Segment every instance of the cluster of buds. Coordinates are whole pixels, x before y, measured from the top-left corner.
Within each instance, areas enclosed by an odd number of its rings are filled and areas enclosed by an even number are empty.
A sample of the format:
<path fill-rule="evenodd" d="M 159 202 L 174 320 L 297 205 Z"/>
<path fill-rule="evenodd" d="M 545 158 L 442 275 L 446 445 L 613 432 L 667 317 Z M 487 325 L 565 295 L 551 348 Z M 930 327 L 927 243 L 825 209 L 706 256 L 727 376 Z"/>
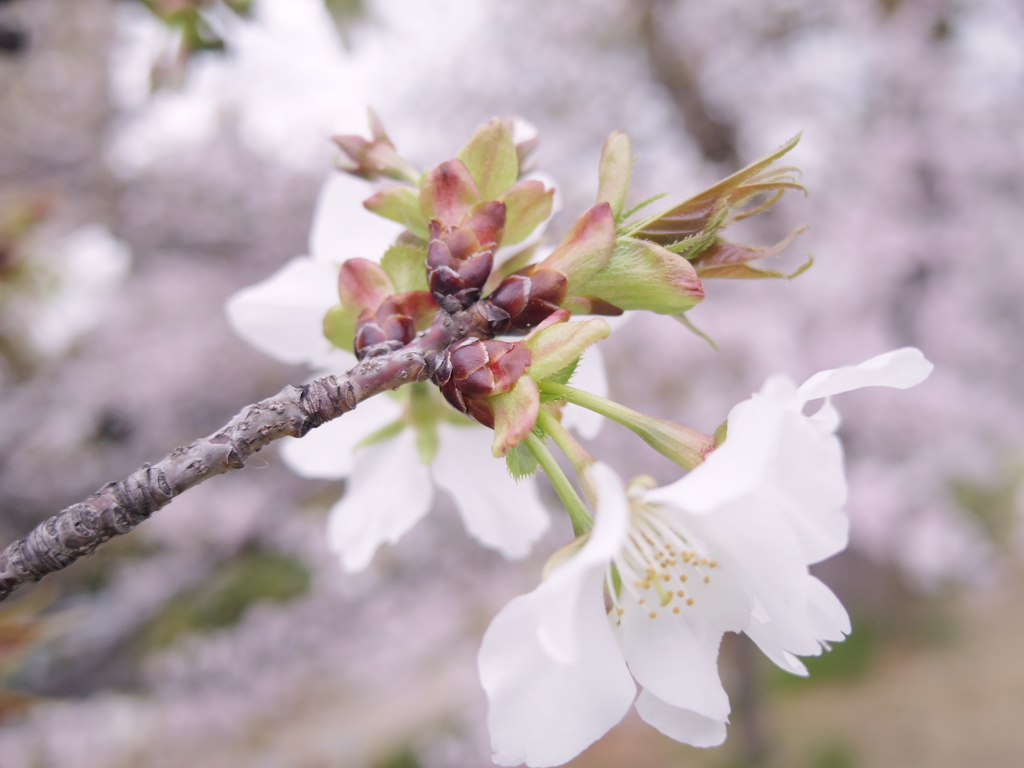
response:
<path fill-rule="evenodd" d="M 430 221 L 430 237 L 426 265 L 429 290 L 442 308 L 451 313 L 467 308 L 477 301 L 493 269 L 494 253 L 504 230 L 506 215 L 505 203 L 498 201 L 488 201 L 476 205 L 460 225 L 450 226 L 437 219 Z"/>
<path fill-rule="evenodd" d="M 495 120 L 480 128 L 457 156 L 420 175 L 396 150 L 376 116 L 371 114 L 371 137 L 341 136 L 334 139 L 348 160 L 339 168 L 365 180 L 395 179 L 401 183 L 377 191 L 364 202 L 366 208 L 405 227 L 404 233 L 378 264 L 357 258 L 344 263 L 339 282 L 340 305 L 329 312 L 324 327 L 329 338 L 362 358 L 403 348 L 439 312 L 471 318 L 467 332 L 442 354 L 431 376 L 451 406 L 496 430 L 495 450 L 502 453 L 531 429 L 539 408 L 538 382 L 558 371 L 538 362 L 536 345 L 542 344 L 545 357 L 569 367 L 587 345 L 597 339 L 594 331 L 550 330 L 565 323 L 571 313 L 613 315 L 634 309 L 680 317 L 704 298 L 702 277 L 757 277 L 782 275 L 749 267 L 748 262 L 777 252 L 789 239 L 768 251 L 725 241 L 718 233 L 730 223 L 768 208 L 788 188 L 799 188 L 789 168 L 771 169 L 773 163 L 795 145 L 795 139 L 761 160 L 687 201 L 647 218 L 636 219 L 624 209 L 631 178 L 632 156 L 626 134 L 613 133 L 602 151 L 597 199 L 546 257 L 531 264 L 533 239 L 553 210 L 553 191 L 536 179 L 522 178 L 521 163 L 525 148 L 517 144 L 509 123 Z M 555 336 L 577 354 L 570 359 L 550 345 Z M 519 343 L 492 339 L 501 334 L 529 334 Z M 507 261 L 498 258 L 517 246 L 520 252 Z M 410 271 L 423 277 L 409 282 Z"/>

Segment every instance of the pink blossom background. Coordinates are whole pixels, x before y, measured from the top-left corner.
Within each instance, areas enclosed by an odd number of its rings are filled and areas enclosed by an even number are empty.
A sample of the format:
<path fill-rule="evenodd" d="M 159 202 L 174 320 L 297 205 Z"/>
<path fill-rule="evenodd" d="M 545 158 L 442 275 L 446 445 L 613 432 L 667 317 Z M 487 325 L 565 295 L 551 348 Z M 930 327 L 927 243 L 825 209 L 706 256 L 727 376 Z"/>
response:
<path fill-rule="evenodd" d="M 85 224 L 102 223 L 131 248 L 135 263 L 95 326 L 61 357 L 39 359 L 29 370 L 0 367 L 0 531 L 5 542 L 105 483 L 220 425 L 244 405 L 306 375 L 262 357 L 232 335 L 221 312 L 224 299 L 304 251 L 314 200 L 332 162 L 331 132 L 360 129 L 366 103 L 378 110 L 398 148 L 423 167 L 453 155 L 478 122 L 518 113 L 541 130 L 540 166 L 558 180 L 564 204 L 556 235 L 593 199 L 600 147 L 610 130 L 627 130 L 634 144 L 634 200 L 667 191 L 679 200 L 803 131 L 791 161 L 802 168 L 810 197 L 791 196 L 732 236 L 768 245 L 800 223 L 812 226 L 780 260 L 789 269 L 813 253 L 815 267 L 795 281 L 708 282 L 707 300 L 690 315 L 718 344 L 718 351 L 667 318 L 634 318 L 605 344 L 614 397 L 635 408 L 709 431 L 773 372 L 796 378 L 905 345 L 918 345 L 937 366 L 930 381 L 910 392 L 866 391 L 839 400 L 851 487 L 852 551 L 823 571 L 854 613 L 855 637 L 877 637 L 873 660 L 854 675 L 791 691 L 730 644 L 722 661 L 737 713 L 726 752 L 671 751 L 664 740 L 631 724 L 579 759 L 578 765 L 717 764 L 740 758 L 762 765 L 910 765 L 1015 764 L 1024 752 L 1009 703 L 1024 690 L 1020 661 L 979 645 L 992 667 L 958 678 L 983 625 L 998 639 L 1024 637 L 1014 617 L 1022 468 L 1024 275 L 1016 228 L 1024 200 L 1024 11 L 1011 1 L 861 0 L 498 2 L 367 0 L 345 48 L 318 0 L 260 0 L 253 22 L 217 15 L 231 53 L 197 58 L 181 91 L 148 92 L 148 72 L 168 33 L 134 2 L 23 0 L 0 9 L 33 35 L 25 55 L 0 59 L 0 209 L 35 194 L 54 200 L 53 212 L 32 247 L 40 259 L 68 233 Z M 563 519 L 529 562 L 509 564 L 471 544 L 447 505 L 357 578 L 343 575 L 323 543 L 325 513 L 340 485 L 293 478 L 270 450 L 264 464 L 205 484 L 93 559 L 25 595 L 58 619 L 10 678 L 9 686 L 40 696 L 26 711 L 0 719 L 0 766 L 486 766 L 488 751 L 474 661 L 479 636 L 503 601 L 534 586 L 544 559 L 570 535 Z M 922 723 L 941 706 L 924 692 L 932 657 L 952 685 L 985 679 L 976 705 L 989 714 L 983 737 L 951 745 L 908 720 L 882 755 L 886 724 L 870 720 L 832 751 L 849 762 L 825 762 L 836 721 L 796 727 L 786 718 L 867 700 L 897 723 L 900 703 L 876 681 L 906 673 L 910 700 L 920 690 Z M 592 449 L 622 472 L 671 479 L 674 467 L 610 424 Z M 947 658 L 934 649 L 947 637 L 961 638 Z M 268 587 L 253 575 L 281 568 Z"/>

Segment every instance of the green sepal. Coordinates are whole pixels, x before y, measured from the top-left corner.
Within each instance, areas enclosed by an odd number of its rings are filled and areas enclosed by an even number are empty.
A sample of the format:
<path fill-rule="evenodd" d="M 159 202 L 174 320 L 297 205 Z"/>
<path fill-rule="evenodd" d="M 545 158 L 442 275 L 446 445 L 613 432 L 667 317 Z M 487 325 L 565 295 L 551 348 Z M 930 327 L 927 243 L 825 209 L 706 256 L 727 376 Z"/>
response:
<path fill-rule="evenodd" d="M 540 406 L 540 394 L 536 382 L 528 375 L 522 375 L 508 392 L 490 397 L 486 399 L 494 415 L 494 439 L 492 445 L 492 456 L 502 457 L 512 448 L 528 437 L 536 424 Z"/>
<path fill-rule="evenodd" d="M 539 467 L 537 460 L 531 451 L 524 443 L 520 443 L 509 450 L 505 456 L 506 464 L 509 473 L 517 483 L 524 479 L 533 475 Z"/>
<path fill-rule="evenodd" d="M 713 434 L 714 440 L 714 444 L 716 448 L 724 443 L 727 439 L 728 427 L 728 421 L 724 421 L 715 431 Z"/>
<path fill-rule="evenodd" d="M 322 328 L 325 336 L 333 345 L 349 352 L 353 352 L 354 344 L 355 330 L 357 318 L 340 303 L 329 308 L 324 317 Z"/>
<path fill-rule="evenodd" d="M 608 337 L 611 332 L 610 325 L 601 318 L 594 318 L 585 321 L 556 323 L 545 328 L 541 327 L 525 339 L 524 343 L 533 355 L 529 373 L 537 382 L 544 381 L 560 373 L 569 365 L 574 364 L 589 346 Z"/>
<path fill-rule="evenodd" d="M 388 274 L 394 284 L 395 292 L 399 294 L 415 291 L 424 291 L 428 290 L 425 264 L 427 256 L 426 250 L 418 247 L 407 245 L 392 245 L 384 254 L 381 260 L 381 265 Z"/>

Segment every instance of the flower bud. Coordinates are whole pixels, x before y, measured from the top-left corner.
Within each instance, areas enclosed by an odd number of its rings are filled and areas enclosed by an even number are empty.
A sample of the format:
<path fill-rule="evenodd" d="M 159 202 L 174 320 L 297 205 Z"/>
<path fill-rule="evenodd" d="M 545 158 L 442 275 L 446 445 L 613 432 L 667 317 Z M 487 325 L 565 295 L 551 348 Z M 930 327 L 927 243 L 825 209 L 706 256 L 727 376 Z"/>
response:
<path fill-rule="evenodd" d="M 508 318 L 505 324 L 496 329 L 497 333 L 524 331 L 536 326 L 558 310 L 566 296 L 568 280 L 564 274 L 559 271 L 536 265 L 531 265 L 507 277 L 487 299 L 492 305 L 507 314 Z"/>
<path fill-rule="evenodd" d="M 475 182 L 465 164 L 458 158 L 440 164 L 428 173 L 424 179 L 420 188 L 419 203 L 421 213 L 427 221 L 436 219 L 448 226 L 457 226 L 468 216 L 473 208 L 483 201 Z"/>
<path fill-rule="evenodd" d="M 375 180 L 385 177 L 418 184 L 420 175 L 410 163 L 398 154 L 393 144 L 387 136 L 378 117 L 370 109 L 369 116 L 371 135 L 369 140 L 357 135 L 338 135 L 332 139 L 353 164 L 349 165 L 338 164 L 339 169 L 354 176 L 368 180 Z"/>
<path fill-rule="evenodd" d="M 417 330 L 423 327 L 437 309 L 437 305 L 426 291 L 416 291 L 408 293 L 386 296 L 376 310 L 363 309 L 358 318 L 355 331 L 354 350 L 359 360 L 399 349 L 412 341 Z"/>
<path fill-rule="evenodd" d="M 494 413 L 486 402 L 487 398 L 509 392 L 529 367 L 532 357 L 530 350 L 523 345 L 496 340 L 481 340 L 468 338 L 455 343 L 446 350 L 433 378 L 450 404 L 461 412 L 466 413 L 488 427 L 494 427 Z"/>
<path fill-rule="evenodd" d="M 689 261 L 652 242 L 623 237 L 618 240 L 611 258 L 605 268 L 578 287 L 579 295 L 588 303 L 582 308 L 574 300 L 564 303 L 574 311 L 582 310 L 597 313 L 607 304 L 621 310 L 645 310 L 661 314 L 676 315 L 689 310 L 704 298 L 704 290 L 698 272 Z"/>
<path fill-rule="evenodd" d="M 431 221 L 426 267 L 429 289 L 441 307 L 450 312 L 461 310 L 477 301 L 492 269 L 494 252 L 501 238 L 505 216 L 504 203 L 488 202 L 476 206 L 461 226 L 449 226 L 436 219 Z"/>

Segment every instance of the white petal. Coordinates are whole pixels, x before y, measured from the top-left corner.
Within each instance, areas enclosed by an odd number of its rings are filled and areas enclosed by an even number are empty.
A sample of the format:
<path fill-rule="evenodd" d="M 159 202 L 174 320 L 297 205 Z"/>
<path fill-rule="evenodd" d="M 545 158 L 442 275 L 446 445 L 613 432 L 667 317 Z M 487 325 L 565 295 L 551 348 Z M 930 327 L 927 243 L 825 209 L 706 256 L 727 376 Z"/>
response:
<path fill-rule="evenodd" d="M 552 599 L 560 602 L 557 588 L 548 580 L 532 593 L 515 598 L 497 615 L 484 636 L 479 656 L 479 674 L 489 701 L 488 723 L 497 765 L 555 766 L 567 762 L 603 735 L 625 715 L 637 691 L 614 640 L 603 605 L 601 578 L 592 578 L 581 610 L 576 613 L 579 633 L 586 639 L 571 664 L 554 660 L 539 641 L 538 627 Z"/>
<path fill-rule="evenodd" d="M 674 484 L 649 492 L 648 499 L 683 509 L 692 514 L 709 515 L 742 499 L 767 498 L 784 511 L 804 550 L 804 564 L 817 562 L 844 549 L 848 538 L 848 521 L 842 510 L 847 492 L 840 444 L 824 423 L 802 415 L 791 407 L 791 391 L 784 379 L 772 379 L 761 393 L 733 408 L 730 414 L 728 440 L 693 471 Z"/>
<path fill-rule="evenodd" d="M 535 480 L 529 477 L 518 483 L 509 476 L 504 459 L 495 459 L 491 452 L 492 432 L 480 426 L 456 427 L 443 424 L 440 429 L 440 447 L 432 467 L 435 481 L 452 495 L 468 532 L 484 545 L 497 550 L 508 558 L 524 557 L 550 526 L 550 518 L 539 498 Z"/>
<path fill-rule="evenodd" d="M 531 140 L 535 138 L 539 135 L 539 130 L 535 125 L 526 119 L 518 115 L 513 115 L 511 121 L 512 123 L 511 130 L 513 142 L 517 144 Z"/>
<path fill-rule="evenodd" d="M 818 562 L 843 550 L 848 542 L 849 521 L 842 509 L 848 497 L 841 444 L 834 435 L 820 433 L 814 420 L 793 412 L 785 412 L 782 417 L 774 459 L 770 463 L 762 491 L 778 502 L 800 541 L 806 564 Z"/>
<path fill-rule="evenodd" d="M 573 386 L 601 397 L 607 397 L 608 386 L 605 363 L 600 348 L 593 344 L 582 356 L 574 374 L 572 382 Z M 571 404 L 567 404 L 563 413 L 563 425 L 574 430 L 584 439 L 593 439 L 598 435 L 605 421 L 604 417 L 590 410 Z"/>
<path fill-rule="evenodd" d="M 394 438 L 376 443 L 359 452 L 345 496 L 331 509 L 328 526 L 328 536 L 330 548 L 341 556 L 343 568 L 350 572 L 362 570 L 371 560 L 378 547 L 385 542 L 394 543 L 420 520 L 430 508 L 433 491 L 428 469 L 420 460 L 412 430 L 404 430 Z"/>
<path fill-rule="evenodd" d="M 334 348 L 323 334 L 322 325 L 325 312 L 339 301 L 337 291 L 337 269 L 307 257 L 298 257 L 289 261 L 276 273 L 262 282 L 241 290 L 228 299 L 226 306 L 227 317 L 234 330 L 257 349 L 286 363 L 316 363 L 329 356 Z"/>
<path fill-rule="evenodd" d="M 628 531 L 629 509 L 621 479 L 606 465 L 598 463 L 587 469 L 589 481 L 598 495 L 598 508 L 594 527 L 584 545 L 576 554 L 560 563 L 551 571 L 545 585 L 561 596 L 560 602 L 552 600 L 540 621 L 539 637 L 547 652 L 556 659 L 570 663 L 579 654 L 579 647 L 589 642 L 580 634 L 575 615 L 579 605 L 589 599 L 584 593 L 584 583 L 595 578 L 602 583 L 607 569 L 613 557 L 620 549 Z"/>
<path fill-rule="evenodd" d="M 707 514 L 739 498 L 747 495 L 762 482 L 778 444 L 778 434 L 781 428 L 782 410 L 769 404 L 767 406 L 756 398 L 739 404 L 732 409 L 728 417 L 729 430 L 726 442 L 710 454 L 704 462 L 675 483 L 648 492 L 647 499 L 686 510 L 689 514 Z"/>
<path fill-rule="evenodd" d="M 730 710 L 728 699 L 718 675 L 717 658 L 722 632 L 710 626 L 691 625 L 682 614 L 672 614 L 668 608 L 660 610 L 657 618 L 649 618 L 646 610 L 640 610 L 637 606 L 626 604 L 624 613 L 620 618 L 618 637 L 630 670 L 640 685 L 667 703 L 717 720 L 726 720 Z"/>
<path fill-rule="evenodd" d="M 352 471 L 357 445 L 366 438 L 399 418 L 402 412 L 401 406 L 389 397 L 382 394 L 363 402 L 354 410 L 311 431 L 301 438 L 286 438 L 280 445 L 281 456 L 285 464 L 298 475 L 311 478 L 339 479 L 348 476 Z"/>
<path fill-rule="evenodd" d="M 926 379 L 934 367 L 917 348 L 906 347 L 877 356 L 858 365 L 838 368 L 817 373 L 799 387 L 799 393 L 804 402 L 869 386 L 883 386 L 905 389 L 920 383 Z"/>
<path fill-rule="evenodd" d="M 400 225 L 376 215 L 365 209 L 362 202 L 374 192 L 365 182 L 346 174 L 334 173 L 323 185 L 317 203 L 310 235 L 310 252 L 317 261 L 336 265 L 350 258 L 360 257 L 378 262 L 403 229 Z"/>
<path fill-rule="evenodd" d="M 831 590 L 817 578 L 812 576 L 808 586 L 808 603 L 810 618 L 815 631 L 820 639 L 832 642 L 841 641 L 853 631 L 849 616 L 843 605 Z"/>
<path fill-rule="evenodd" d="M 735 573 L 742 583 L 744 591 L 754 600 L 755 609 L 743 628 L 774 661 L 779 655 L 773 648 L 801 655 L 818 655 L 822 647 L 809 615 L 808 592 L 811 579 L 802 556 L 799 541 L 786 523 L 784 514 L 767 503 L 752 500 L 751 504 L 737 504 L 719 514 L 701 519 L 701 534 L 714 541 L 716 558 L 720 564 L 711 577 L 714 582 L 721 571 Z"/>
<path fill-rule="evenodd" d="M 638 713 L 644 720 L 664 734 L 677 741 L 699 747 L 711 747 L 721 745 L 726 737 L 726 721 L 707 717 L 686 709 L 674 707 L 653 695 L 645 689 L 641 689 L 635 705 Z"/>

